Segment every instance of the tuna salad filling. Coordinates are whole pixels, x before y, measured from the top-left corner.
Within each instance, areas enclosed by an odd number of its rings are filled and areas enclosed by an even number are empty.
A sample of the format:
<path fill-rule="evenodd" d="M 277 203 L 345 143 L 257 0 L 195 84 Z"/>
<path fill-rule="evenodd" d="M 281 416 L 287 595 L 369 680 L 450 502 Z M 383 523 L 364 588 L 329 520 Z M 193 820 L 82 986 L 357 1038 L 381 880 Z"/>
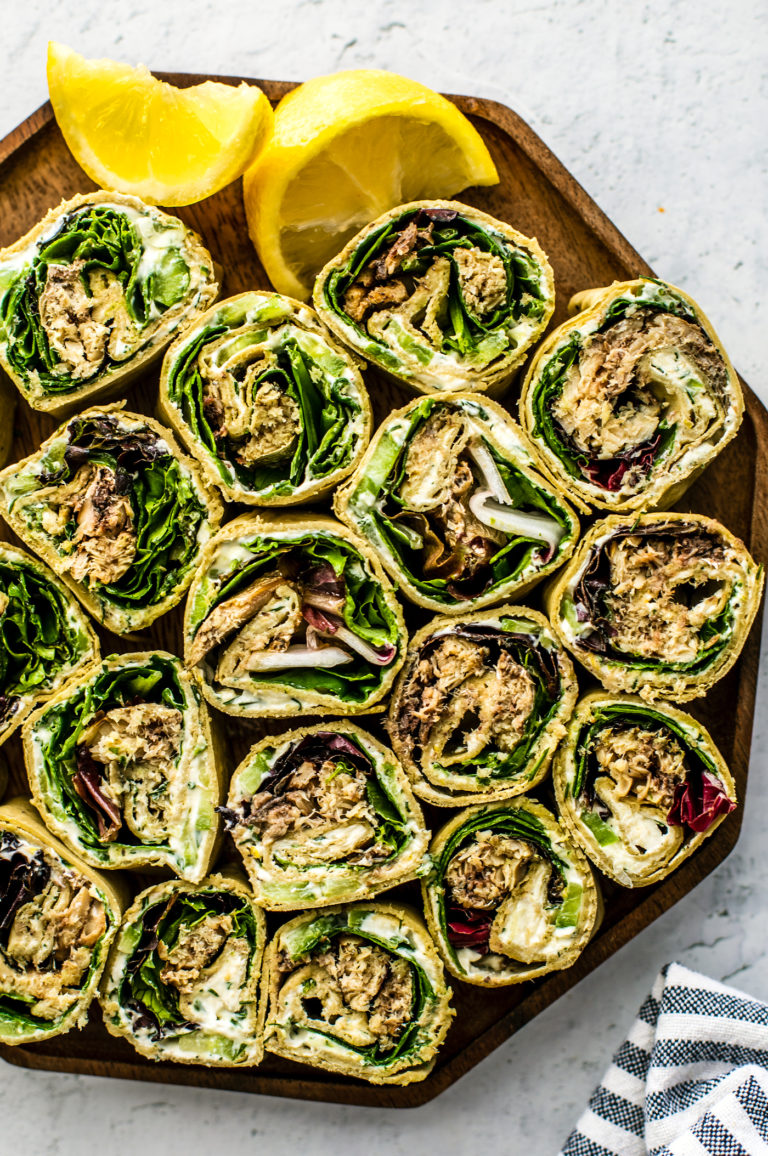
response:
<path fill-rule="evenodd" d="M 573 595 L 577 628 L 577 645 L 632 665 L 687 670 L 707 669 L 730 639 L 733 622 L 732 603 L 743 583 L 743 564 L 734 548 L 714 533 L 684 522 L 656 523 L 651 533 L 633 533 L 631 528 L 617 530 L 593 548 Z"/>
<path fill-rule="evenodd" d="M 395 796 L 385 768 L 378 768 L 353 737 L 334 732 L 317 732 L 297 741 L 271 762 L 266 751 L 232 784 L 235 791 L 241 781 L 259 778 L 255 792 L 222 809 L 227 825 L 243 853 L 257 856 L 261 870 L 268 873 L 288 868 L 303 869 L 318 866 L 358 868 L 375 868 L 399 853 L 411 836 L 407 815 Z"/>
<path fill-rule="evenodd" d="M 491 446 L 469 405 L 426 399 L 410 411 L 408 431 L 397 442 L 386 426 L 375 454 L 350 497 L 348 510 L 365 534 L 375 535 L 418 591 L 449 604 L 470 600 L 511 581 L 521 582 L 553 563 L 572 535 L 573 520 L 554 494 Z"/>
<path fill-rule="evenodd" d="M 84 802 L 94 808 L 102 842 L 111 842 L 118 838 L 122 829 L 142 844 L 163 843 L 170 837 L 171 827 L 181 808 L 181 801 L 176 797 L 187 785 L 178 781 L 177 765 L 181 749 L 182 713 L 178 708 L 154 703 L 136 703 L 129 706 L 99 711 L 84 725 L 75 748 L 77 771 L 72 784 Z"/>
<path fill-rule="evenodd" d="M 142 912 L 141 919 L 127 928 L 134 942 L 122 972 L 117 998 L 136 1036 L 145 1035 L 152 1043 L 197 1031 L 229 1037 L 245 1048 L 245 1018 L 252 1018 L 255 995 L 254 959 L 258 948 L 258 928 L 247 897 L 227 891 L 200 889 L 196 891 L 172 891 L 166 900 L 150 905 Z"/>
<path fill-rule="evenodd" d="M 200 665 L 214 685 L 248 693 L 256 682 L 270 681 L 341 695 L 346 701 L 363 701 L 380 684 L 382 672 L 394 662 L 399 652 L 397 624 L 380 586 L 352 545 L 342 540 L 308 536 L 300 542 L 252 542 L 248 546 L 252 560 L 210 584 L 214 596 L 192 624 L 194 634 L 188 648 L 188 665 Z"/>
<path fill-rule="evenodd" d="M 651 476 L 669 460 L 706 439 L 717 438 L 728 408 L 728 367 L 689 304 L 667 287 L 648 281 L 639 300 L 619 298 L 613 302 L 597 329 L 574 329 L 542 369 L 535 404 L 537 422 L 535 431 L 561 460 L 567 472 L 609 492 L 630 495 L 641 490 Z"/>
<path fill-rule="evenodd" d="M 7 831 L 0 834 L 0 1013 L 48 1022 L 57 1022 L 76 1005 L 98 959 L 97 945 L 107 931 L 107 914 L 104 902 L 92 883 L 73 868 L 66 866 L 56 853 L 46 848 L 36 847 Z"/>
<path fill-rule="evenodd" d="M 368 909 L 352 908 L 321 913 L 284 935 L 276 957 L 276 972 L 268 1022 L 279 1025 L 287 1043 L 301 1047 L 305 1039 L 315 1037 L 322 1053 L 323 1042 L 358 1054 L 365 1064 L 396 1070 L 433 1055 L 436 1040 L 429 1038 L 438 997 L 426 971 L 431 971 L 430 959 L 422 960 L 417 938 L 416 944 L 412 932 L 393 934 L 394 919 Z"/>
<path fill-rule="evenodd" d="M 476 369 L 484 369 L 529 338 L 546 311 L 548 293 L 542 268 L 531 253 L 491 228 L 471 220 L 452 208 L 424 208 L 411 210 L 366 234 L 343 267 L 333 269 L 323 288 L 326 307 L 383 350 L 415 350 L 417 359 L 430 361 L 429 354 L 441 354 Z"/>
<path fill-rule="evenodd" d="M 525 620 L 501 619 L 498 626 L 481 623 L 462 623 L 440 630 L 425 641 L 404 677 L 397 714 L 392 722 L 404 751 L 430 781 L 441 783 L 453 775 L 475 775 L 479 784 L 534 774 L 537 767 L 529 765 L 532 752 L 543 730 L 557 708 L 563 687 L 557 655 Z"/>
<path fill-rule="evenodd" d="M 342 934 L 335 938 L 326 949 L 315 953 L 302 962 L 283 957 L 281 970 L 286 973 L 279 991 L 279 1015 L 288 1014 L 297 1029 L 303 1027 L 326 1032 L 334 1039 L 358 1050 L 368 1049 L 385 1056 L 393 1052 L 413 1018 L 416 994 L 413 970 L 409 962 L 356 935 Z"/>
<path fill-rule="evenodd" d="M 605 853 L 621 867 L 648 872 L 669 862 L 693 833 L 706 831 L 719 816 L 729 814 L 735 807 L 715 765 L 701 745 L 695 742 L 679 722 L 652 710 L 619 703 L 597 709 L 594 720 L 579 733 L 575 747 L 576 775 L 569 788 L 580 818 Z"/>

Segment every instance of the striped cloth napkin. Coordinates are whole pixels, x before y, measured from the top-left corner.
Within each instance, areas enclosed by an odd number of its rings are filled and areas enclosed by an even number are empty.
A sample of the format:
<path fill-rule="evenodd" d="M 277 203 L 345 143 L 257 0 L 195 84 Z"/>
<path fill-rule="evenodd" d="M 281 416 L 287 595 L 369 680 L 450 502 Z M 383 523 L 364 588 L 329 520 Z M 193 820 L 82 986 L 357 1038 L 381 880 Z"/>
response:
<path fill-rule="evenodd" d="M 674 962 L 661 971 L 633 1026 L 559 1156 L 768 1156 L 768 1006 Z"/>

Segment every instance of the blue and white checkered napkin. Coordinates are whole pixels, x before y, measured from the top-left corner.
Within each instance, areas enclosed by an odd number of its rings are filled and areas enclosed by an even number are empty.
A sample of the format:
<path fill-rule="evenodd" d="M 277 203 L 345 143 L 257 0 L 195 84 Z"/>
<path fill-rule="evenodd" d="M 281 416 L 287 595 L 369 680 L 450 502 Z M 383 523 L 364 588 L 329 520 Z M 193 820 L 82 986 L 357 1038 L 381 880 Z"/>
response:
<path fill-rule="evenodd" d="M 768 1006 L 674 962 L 661 971 L 633 1026 L 559 1156 L 768 1156 Z"/>

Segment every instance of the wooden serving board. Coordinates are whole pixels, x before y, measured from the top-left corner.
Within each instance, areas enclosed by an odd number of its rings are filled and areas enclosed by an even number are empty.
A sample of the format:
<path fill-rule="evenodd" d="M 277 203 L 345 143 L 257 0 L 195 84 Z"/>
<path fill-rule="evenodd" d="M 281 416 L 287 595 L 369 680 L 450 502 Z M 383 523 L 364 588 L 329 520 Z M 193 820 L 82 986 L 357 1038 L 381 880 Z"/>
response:
<path fill-rule="evenodd" d="M 452 980 L 457 1015 L 428 1080 L 406 1087 L 375 1087 L 270 1056 L 257 1069 L 213 1069 L 142 1060 L 127 1042 L 107 1035 L 95 1004 L 87 1027 L 34 1046 L 0 1048 L 0 1054 L 11 1063 L 32 1068 L 220 1088 L 314 1100 L 392 1107 L 418 1106 L 435 1097 L 699 883 L 729 854 L 739 837 L 741 807 L 669 878 L 657 886 L 631 891 L 604 880 L 605 917 L 599 933 L 573 967 L 532 982 L 488 991 Z M 492 101 L 460 96 L 451 98 L 482 132 L 498 168 L 501 183 L 489 189 L 469 190 L 460 197 L 538 239 L 554 267 L 558 303 L 552 325 L 565 320 L 568 300 L 575 291 L 652 273 L 646 264 L 530 128 L 512 110 Z M 0 143 L 0 247 L 15 241 L 63 197 L 94 189 L 67 149 L 47 103 Z M 689 492 L 679 507 L 716 517 L 742 538 L 759 561 L 768 560 L 768 414 L 746 385 L 746 414 L 741 432 Z M 732 770 L 742 804 L 745 798 L 759 653 L 760 623 L 756 622 L 739 662 L 708 696 L 688 709 L 707 724 Z M 270 286 L 248 238 L 239 181 L 199 204 L 174 211 L 199 233 L 225 271 L 224 296 Z M 181 612 L 179 608 L 131 643 L 101 630 L 103 654 L 159 646 L 181 653 Z M 16 413 L 12 461 L 31 453 L 57 424 L 20 401 Z M 261 725 L 227 718 L 225 732 L 231 771 L 266 728 L 275 733 L 290 729 L 287 720 Z M 410 397 L 369 371 L 366 378 L 378 420 Z M 9 794 L 28 793 L 18 733 L 1 750 L 10 772 Z M 147 413 L 154 411 L 158 371 L 154 370 L 130 392 L 127 408 Z M 256 81 L 275 103 L 294 85 L 282 82 Z M 426 807 L 427 821 L 434 831 L 456 811 Z M 389 894 L 419 904 L 418 888 L 412 883 Z M 210 77 L 160 74 L 181 87 L 198 83 Z M 417 628 L 428 616 L 406 605 L 409 630 Z M 386 742 L 378 715 L 359 720 Z M 514 388 L 505 400 L 513 415 L 517 412 Z M 588 676 L 579 668 L 581 691 L 589 689 Z M 536 794 L 552 805 L 547 785 Z M 137 889 L 147 881 L 138 876 L 131 881 Z M 268 917 L 271 931 L 281 920 Z M 536 593 L 525 601 L 538 607 Z M 212 78 L 238 84 L 240 78 Z M 14 538 L 3 526 L 0 536 Z"/>

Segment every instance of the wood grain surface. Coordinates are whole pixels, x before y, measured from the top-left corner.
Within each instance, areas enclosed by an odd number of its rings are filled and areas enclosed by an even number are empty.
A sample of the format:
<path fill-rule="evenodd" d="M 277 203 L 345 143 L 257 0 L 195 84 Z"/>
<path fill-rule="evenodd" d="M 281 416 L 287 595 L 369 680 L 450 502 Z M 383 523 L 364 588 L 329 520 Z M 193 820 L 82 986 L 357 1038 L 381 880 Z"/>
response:
<path fill-rule="evenodd" d="M 126 1041 L 107 1036 L 95 1005 L 86 1028 L 37 1045 L 0 1049 L 5 1060 L 27 1067 L 366 1105 L 408 1107 L 430 1101 L 688 892 L 725 858 L 737 841 L 742 818 L 739 807 L 675 874 L 655 887 L 631 891 L 602 879 L 606 914 L 600 930 L 574 967 L 529 983 L 488 991 L 453 981 L 457 1015 L 433 1072 L 424 1083 L 392 1088 L 371 1086 L 267 1055 L 257 1069 L 212 1069 L 143 1060 Z M 464 191 L 460 198 L 538 238 L 554 269 L 558 302 L 552 326 L 565 320 L 568 300 L 575 291 L 651 273 L 650 269 L 530 128 L 511 110 L 495 102 L 460 96 L 450 98 L 468 115 L 484 137 L 499 170 L 500 184 L 489 189 Z M 95 188 L 68 152 L 47 103 L 0 143 L 0 247 L 15 241 L 62 198 Z M 768 559 L 768 473 L 766 469 L 768 414 L 746 385 L 746 416 L 740 433 L 676 507 L 717 517 L 745 541 L 759 562 Z M 741 801 L 745 797 L 759 652 L 760 624 L 758 619 L 738 663 L 706 698 L 688 708 L 708 726 L 731 768 Z M 200 234 L 225 272 L 223 296 L 269 286 L 247 234 L 239 181 L 197 205 L 173 211 Z M 181 609 L 176 609 L 131 642 L 100 630 L 103 654 L 160 646 L 181 653 Z M 58 424 L 19 401 L 16 412 L 12 461 L 33 452 Z M 286 719 L 263 725 L 227 718 L 225 730 L 229 773 L 261 733 L 288 730 Z M 412 397 L 370 371 L 366 376 L 377 420 Z M 159 369 L 153 369 L 128 393 L 127 409 L 150 414 L 154 411 Z M 19 736 L 15 734 L 1 750 L 10 772 L 10 793 L 27 793 Z M 182 87 L 210 78 L 238 84 L 239 78 L 159 74 Z M 284 82 L 256 81 L 274 102 L 294 86 Z M 433 830 L 448 820 L 453 811 L 424 807 Z M 387 894 L 420 904 L 418 888 L 409 884 Z M 406 606 L 409 630 L 415 630 L 429 615 Z M 380 715 L 358 719 L 385 742 Z M 534 793 L 553 807 L 548 784 Z M 516 414 L 515 388 L 502 401 Z M 581 693 L 591 688 L 588 677 L 579 669 Z M 538 608 L 541 599 L 534 593 L 525 602 Z M 145 884 L 144 876 L 131 879 L 135 889 Z M 271 930 L 281 918 L 269 915 Z M 2 526 L 0 536 L 15 540 Z"/>

